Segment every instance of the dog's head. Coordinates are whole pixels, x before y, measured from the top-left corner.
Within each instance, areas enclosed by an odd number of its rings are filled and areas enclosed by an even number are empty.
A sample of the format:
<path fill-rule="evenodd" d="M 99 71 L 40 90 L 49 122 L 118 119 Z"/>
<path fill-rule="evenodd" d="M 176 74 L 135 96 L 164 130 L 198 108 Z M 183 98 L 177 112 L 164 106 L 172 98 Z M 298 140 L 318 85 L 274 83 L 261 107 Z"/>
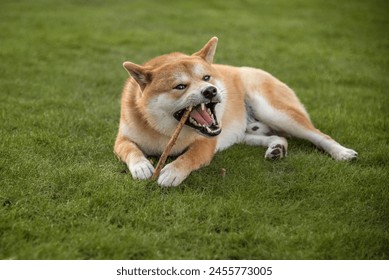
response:
<path fill-rule="evenodd" d="M 218 39 L 214 36 L 202 49 L 191 56 L 179 53 L 174 53 L 160 56 L 149 61 L 142 66 L 129 62 L 122 64 L 139 85 L 141 93 L 137 101 L 138 106 L 152 127 L 161 133 L 170 136 L 177 125 L 177 121 L 179 121 L 188 107 L 194 107 L 185 125 L 193 130 L 202 135 L 209 137 L 217 136 L 221 131 L 221 127 L 217 115 L 218 105 L 222 100 L 222 87 L 218 72 L 212 65 Z"/>

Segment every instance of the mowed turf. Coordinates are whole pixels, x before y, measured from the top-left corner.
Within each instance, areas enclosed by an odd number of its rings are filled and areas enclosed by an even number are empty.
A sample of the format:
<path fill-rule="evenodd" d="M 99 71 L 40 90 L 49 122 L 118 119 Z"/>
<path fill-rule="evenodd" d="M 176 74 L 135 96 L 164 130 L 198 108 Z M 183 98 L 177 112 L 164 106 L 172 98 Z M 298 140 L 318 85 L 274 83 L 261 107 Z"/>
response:
<path fill-rule="evenodd" d="M 1 0 L 0 8 L 0 258 L 5 259 L 389 259 L 389 148 L 388 143 L 389 31 L 388 2 L 383 0 L 355 1 L 283 0 L 269 1 L 97 1 Z M 220 37 L 215 61 L 219 63 L 259 67 L 270 72 L 293 88 L 307 108 L 315 125 L 346 146 L 359 151 L 359 159 L 354 162 L 336 162 L 305 141 L 295 139 L 289 140 L 289 156 L 285 160 L 273 162 L 264 160 L 265 148 L 237 145 L 216 155 L 211 165 L 195 172 L 178 188 L 162 189 L 154 182 L 133 180 L 125 165 L 114 157 L 113 146 L 118 126 L 121 90 L 127 75 L 121 65 L 126 59 L 140 64 L 155 56 L 172 51 L 194 53 L 213 36 Z"/>

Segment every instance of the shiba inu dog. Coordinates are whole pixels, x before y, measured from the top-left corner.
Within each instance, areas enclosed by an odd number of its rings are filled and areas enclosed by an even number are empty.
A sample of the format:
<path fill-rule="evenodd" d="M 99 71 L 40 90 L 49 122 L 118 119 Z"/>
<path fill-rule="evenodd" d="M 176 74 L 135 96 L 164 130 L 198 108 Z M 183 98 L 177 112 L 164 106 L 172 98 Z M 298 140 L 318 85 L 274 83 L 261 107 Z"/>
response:
<path fill-rule="evenodd" d="M 120 125 L 114 148 L 116 155 L 126 163 L 134 179 L 149 179 L 155 170 L 146 156 L 161 155 L 186 108 L 190 106 L 194 107 L 170 154 L 178 157 L 162 169 L 157 183 L 161 186 L 177 186 L 193 171 L 205 165 L 209 164 L 215 152 L 225 149 L 236 143 L 267 147 L 265 159 L 278 159 L 286 156 L 288 144 L 286 138 L 279 135 L 288 135 L 308 140 L 331 155 L 336 160 L 351 160 L 357 158 L 357 153 L 353 150 L 344 147 L 331 138 L 314 127 L 305 109 L 293 91 L 286 85 L 268 73 L 260 69 L 213 64 L 218 39 L 214 36 L 201 50 L 191 55 L 173 53 L 156 57 L 141 66 L 127 61 L 123 65 L 131 76 L 127 81 L 122 92 Z"/>

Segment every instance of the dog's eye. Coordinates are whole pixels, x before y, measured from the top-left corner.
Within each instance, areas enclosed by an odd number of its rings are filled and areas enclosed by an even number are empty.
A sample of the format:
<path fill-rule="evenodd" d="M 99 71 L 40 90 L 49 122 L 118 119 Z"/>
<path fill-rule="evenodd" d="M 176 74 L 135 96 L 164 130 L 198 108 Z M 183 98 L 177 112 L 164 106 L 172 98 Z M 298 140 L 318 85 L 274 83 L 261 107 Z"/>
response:
<path fill-rule="evenodd" d="M 176 86 L 173 88 L 179 90 L 184 90 L 187 86 L 188 85 L 180 84 Z"/>
<path fill-rule="evenodd" d="M 209 81 L 211 77 L 210 75 L 205 75 L 203 78 L 204 81 Z"/>

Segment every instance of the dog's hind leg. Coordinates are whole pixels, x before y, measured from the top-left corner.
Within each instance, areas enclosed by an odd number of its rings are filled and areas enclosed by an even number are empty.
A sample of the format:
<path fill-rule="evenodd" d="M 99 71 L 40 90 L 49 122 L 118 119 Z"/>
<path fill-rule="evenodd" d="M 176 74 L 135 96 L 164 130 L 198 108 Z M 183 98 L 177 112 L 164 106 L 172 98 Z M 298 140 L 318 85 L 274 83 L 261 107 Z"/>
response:
<path fill-rule="evenodd" d="M 256 116 L 274 130 L 286 133 L 292 136 L 308 140 L 321 149 L 327 152 L 336 160 L 351 160 L 357 158 L 357 153 L 353 150 L 344 147 L 330 137 L 314 127 L 306 113 L 298 108 L 290 107 L 286 110 L 280 110 L 272 107 L 266 99 L 258 95 L 254 100 L 254 103 L 258 103 L 257 106 Z"/>
<path fill-rule="evenodd" d="M 246 96 L 246 102 L 250 107 L 255 118 L 261 122 L 264 123 L 274 130 L 286 133 L 292 136 L 308 140 L 331 155 L 336 160 L 351 160 L 357 158 L 357 153 L 353 150 L 344 147 L 330 137 L 314 127 L 304 107 L 291 89 L 287 86 L 269 74 L 262 71 L 249 68 L 247 68 L 242 71 L 249 86 L 249 90 Z"/>
<path fill-rule="evenodd" d="M 287 140 L 283 137 L 278 136 L 274 135 L 270 136 L 261 135 L 249 133 L 246 133 L 244 139 L 243 138 L 243 143 L 254 146 L 262 146 L 267 147 L 266 153 L 265 154 L 265 158 L 273 160 L 274 159 L 280 159 L 286 157 L 287 153 L 287 149 L 288 145 Z"/>
<path fill-rule="evenodd" d="M 271 134 L 275 134 L 270 127 L 254 118 L 252 114 L 250 108 L 245 107 L 248 114 L 247 119 L 247 125 L 244 138 L 243 139 L 243 143 L 254 146 L 263 146 L 268 148 L 265 154 L 265 159 L 280 159 L 286 157 L 287 153 L 287 140 L 283 137 Z"/>

